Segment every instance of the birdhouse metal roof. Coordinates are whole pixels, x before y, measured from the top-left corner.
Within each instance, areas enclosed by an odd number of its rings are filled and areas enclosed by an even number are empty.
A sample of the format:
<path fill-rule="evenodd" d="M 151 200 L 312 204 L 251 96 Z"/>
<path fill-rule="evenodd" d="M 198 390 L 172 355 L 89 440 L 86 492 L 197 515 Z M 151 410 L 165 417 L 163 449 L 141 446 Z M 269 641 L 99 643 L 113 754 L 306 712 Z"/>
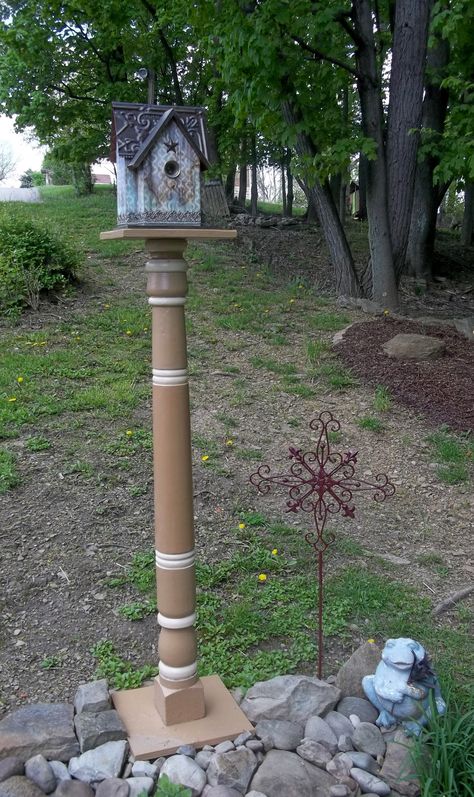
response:
<path fill-rule="evenodd" d="M 112 103 L 113 113 L 112 146 L 115 161 L 117 154 L 130 162 L 129 166 L 136 169 L 146 156 L 157 137 L 171 122 L 175 121 L 180 130 L 187 139 L 196 152 L 200 159 L 202 168 L 208 168 L 208 153 L 205 123 L 205 110 L 200 107 L 150 105 L 117 102 Z"/>

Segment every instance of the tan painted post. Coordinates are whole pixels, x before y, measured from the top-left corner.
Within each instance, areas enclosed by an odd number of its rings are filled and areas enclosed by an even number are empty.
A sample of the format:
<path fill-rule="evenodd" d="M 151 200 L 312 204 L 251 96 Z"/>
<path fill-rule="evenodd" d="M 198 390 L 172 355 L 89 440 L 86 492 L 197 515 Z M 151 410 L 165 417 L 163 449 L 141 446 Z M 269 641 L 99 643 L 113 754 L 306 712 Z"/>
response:
<path fill-rule="evenodd" d="M 195 623 L 195 569 L 192 472 L 188 381 L 184 307 L 187 291 L 187 265 L 183 258 L 187 240 L 179 237 L 166 239 L 146 238 L 145 246 L 149 259 L 146 266 L 148 277 L 147 291 L 152 311 L 153 424 L 155 529 L 158 618 L 161 629 L 159 644 L 159 676 L 155 679 L 154 696 L 155 704 L 165 726 L 205 717 L 204 691 L 197 674 L 197 657 Z"/>

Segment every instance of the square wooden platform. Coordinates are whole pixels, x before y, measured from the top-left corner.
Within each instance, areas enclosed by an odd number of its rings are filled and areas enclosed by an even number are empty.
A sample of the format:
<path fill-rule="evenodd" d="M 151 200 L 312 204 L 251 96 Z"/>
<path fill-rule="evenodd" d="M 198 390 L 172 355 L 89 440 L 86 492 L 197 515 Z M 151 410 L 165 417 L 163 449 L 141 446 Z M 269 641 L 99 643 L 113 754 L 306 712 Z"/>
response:
<path fill-rule="evenodd" d="M 204 689 L 206 712 L 206 717 L 201 719 L 169 726 L 164 725 L 154 705 L 154 686 L 149 686 L 138 689 L 119 691 L 112 693 L 113 704 L 126 728 L 132 754 L 139 760 L 146 760 L 175 753 L 180 745 L 191 744 L 200 749 L 206 744 L 216 744 L 225 740 L 234 738 L 244 731 L 253 731 L 252 725 L 217 675 L 213 675 L 201 678 Z"/>

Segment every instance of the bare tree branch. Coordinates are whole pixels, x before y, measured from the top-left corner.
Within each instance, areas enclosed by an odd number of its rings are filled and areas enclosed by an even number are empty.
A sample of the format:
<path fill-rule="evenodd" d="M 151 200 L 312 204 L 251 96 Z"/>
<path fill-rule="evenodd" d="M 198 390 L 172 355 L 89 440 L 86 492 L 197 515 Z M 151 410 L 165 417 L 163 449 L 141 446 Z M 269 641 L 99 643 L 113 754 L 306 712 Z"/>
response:
<path fill-rule="evenodd" d="M 341 68 L 353 75 L 356 79 L 360 77 L 360 73 L 349 64 L 337 58 L 328 55 L 316 48 L 308 44 L 302 39 L 300 37 L 290 33 L 290 37 L 304 50 L 310 53 L 318 60 L 323 60 Z"/>
<path fill-rule="evenodd" d="M 2 142 L 0 142 L 0 182 L 4 181 L 9 176 L 15 171 L 17 163 L 10 149 Z"/>

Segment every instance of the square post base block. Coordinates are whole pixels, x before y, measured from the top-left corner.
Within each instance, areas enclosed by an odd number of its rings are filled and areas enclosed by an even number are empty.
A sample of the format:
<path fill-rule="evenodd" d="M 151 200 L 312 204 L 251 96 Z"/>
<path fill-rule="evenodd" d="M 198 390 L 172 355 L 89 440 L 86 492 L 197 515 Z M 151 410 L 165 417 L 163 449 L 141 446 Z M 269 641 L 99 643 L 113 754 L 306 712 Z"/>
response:
<path fill-rule="evenodd" d="M 201 678 L 204 691 L 206 714 L 203 718 L 166 726 L 160 716 L 155 706 L 155 684 L 137 689 L 119 691 L 112 693 L 113 704 L 126 728 L 131 751 L 137 760 L 151 759 L 164 755 L 172 755 L 182 744 L 191 744 L 200 749 L 206 744 L 215 744 L 228 739 L 233 739 L 244 731 L 253 731 L 253 726 L 239 707 L 217 674 Z"/>
<path fill-rule="evenodd" d="M 205 696 L 202 682 L 199 680 L 190 687 L 179 689 L 174 689 L 168 688 L 162 685 L 158 676 L 154 681 L 154 695 L 155 707 L 166 726 L 175 725 L 184 722 L 204 718 L 206 715 Z"/>

